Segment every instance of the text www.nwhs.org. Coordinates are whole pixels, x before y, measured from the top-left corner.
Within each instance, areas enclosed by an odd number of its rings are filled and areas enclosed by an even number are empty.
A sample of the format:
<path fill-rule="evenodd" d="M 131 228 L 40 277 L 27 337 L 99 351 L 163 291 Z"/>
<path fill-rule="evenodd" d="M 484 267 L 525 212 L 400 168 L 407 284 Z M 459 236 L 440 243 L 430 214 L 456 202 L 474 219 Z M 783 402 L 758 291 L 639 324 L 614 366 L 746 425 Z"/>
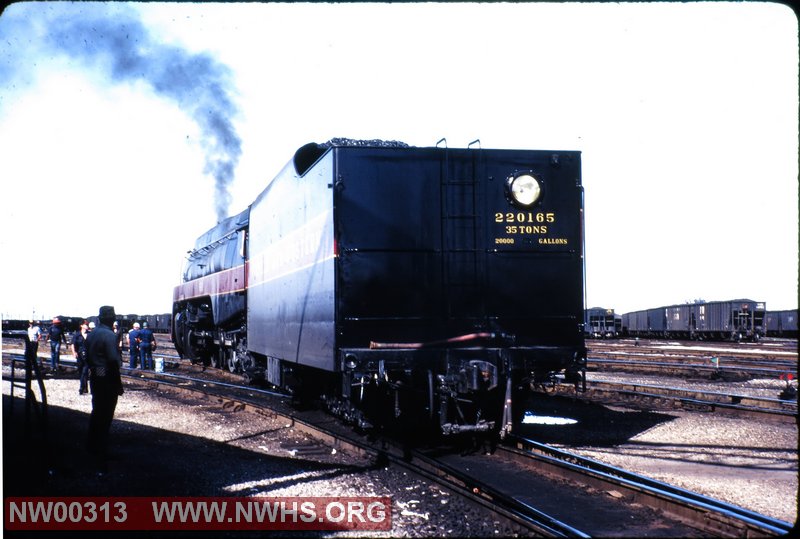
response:
<path fill-rule="evenodd" d="M 5 529 L 12 530 L 189 530 L 195 529 L 218 530 L 391 530 L 391 499 L 387 497 L 367 497 L 207 498 L 162 498 L 140 497 L 106 498 L 51 498 L 5 498 Z"/>

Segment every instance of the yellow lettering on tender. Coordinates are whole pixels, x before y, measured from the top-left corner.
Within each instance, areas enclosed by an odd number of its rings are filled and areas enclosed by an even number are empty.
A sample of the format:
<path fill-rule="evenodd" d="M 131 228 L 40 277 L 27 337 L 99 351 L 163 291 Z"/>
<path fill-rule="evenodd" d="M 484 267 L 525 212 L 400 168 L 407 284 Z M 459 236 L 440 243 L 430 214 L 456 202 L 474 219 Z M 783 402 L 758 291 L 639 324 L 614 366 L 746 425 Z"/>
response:
<path fill-rule="evenodd" d="M 539 238 L 537 243 L 544 245 L 567 245 L 569 241 L 565 238 Z"/>

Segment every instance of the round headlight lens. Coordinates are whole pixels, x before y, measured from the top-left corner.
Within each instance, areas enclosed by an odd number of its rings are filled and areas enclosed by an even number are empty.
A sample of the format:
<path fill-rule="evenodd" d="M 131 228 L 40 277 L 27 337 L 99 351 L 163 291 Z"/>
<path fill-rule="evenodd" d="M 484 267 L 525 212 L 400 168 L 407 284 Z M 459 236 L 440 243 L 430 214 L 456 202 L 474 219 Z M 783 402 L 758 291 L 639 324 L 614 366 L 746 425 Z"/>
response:
<path fill-rule="evenodd" d="M 522 174 L 510 180 L 510 193 L 516 203 L 525 206 L 529 206 L 535 203 L 541 197 L 541 187 L 537 179 L 533 176 L 529 174 Z"/>

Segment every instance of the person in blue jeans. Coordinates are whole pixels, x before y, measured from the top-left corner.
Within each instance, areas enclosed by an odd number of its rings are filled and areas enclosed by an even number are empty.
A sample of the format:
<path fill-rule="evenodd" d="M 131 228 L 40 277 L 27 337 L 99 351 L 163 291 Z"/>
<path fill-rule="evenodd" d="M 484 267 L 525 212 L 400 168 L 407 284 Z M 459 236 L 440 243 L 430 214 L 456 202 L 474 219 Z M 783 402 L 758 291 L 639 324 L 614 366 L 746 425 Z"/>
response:
<path fill-rule="evenodd" d="M 54 374 L 59 369 L 60 353 L 61 343 L 67 344 L 66 336 L 59 317 L 55 317 L 52 322 L 52 324 L 48 330 L 48 334 L 47 339 L 50 343 L 51 349 L 51 367 Z"/>
<path fill-rule="evenodd" d="M 156 346 L 155 338 L 153 332 L 149 328 L 147 322 L 144 322 L 138 335 L 140 355 L 141 367 L 143 369 L 153 369 L 153 358 L 152 353 Z"/>

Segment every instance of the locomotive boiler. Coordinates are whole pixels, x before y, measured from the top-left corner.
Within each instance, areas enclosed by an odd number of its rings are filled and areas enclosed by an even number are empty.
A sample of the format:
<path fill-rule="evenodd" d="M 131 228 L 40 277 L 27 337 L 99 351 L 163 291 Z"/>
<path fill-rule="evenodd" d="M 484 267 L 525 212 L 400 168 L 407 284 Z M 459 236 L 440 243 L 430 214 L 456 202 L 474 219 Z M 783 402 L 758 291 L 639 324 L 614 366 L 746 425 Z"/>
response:
<path fill-rule="evenodd" d="M 290 391 L 299 398 L 320 399 L 332 411 L 362 426 L 421 428 L 426 425 L 443 434 L 508 431 L 520 410 L 514 407 L 520 397 L 562 375 L 578 384 L 584 378 L 586 355 L 583 330 L 583 198 L 579 152 L 410 146 L 396 142 L 334 139 L 326 143 L 304 145 L 246 210 L 225 220 L 201 236 L 188 256 L 183 282 L 174 289 L 172 340 L 182 356 L 239 372 Z"/>

